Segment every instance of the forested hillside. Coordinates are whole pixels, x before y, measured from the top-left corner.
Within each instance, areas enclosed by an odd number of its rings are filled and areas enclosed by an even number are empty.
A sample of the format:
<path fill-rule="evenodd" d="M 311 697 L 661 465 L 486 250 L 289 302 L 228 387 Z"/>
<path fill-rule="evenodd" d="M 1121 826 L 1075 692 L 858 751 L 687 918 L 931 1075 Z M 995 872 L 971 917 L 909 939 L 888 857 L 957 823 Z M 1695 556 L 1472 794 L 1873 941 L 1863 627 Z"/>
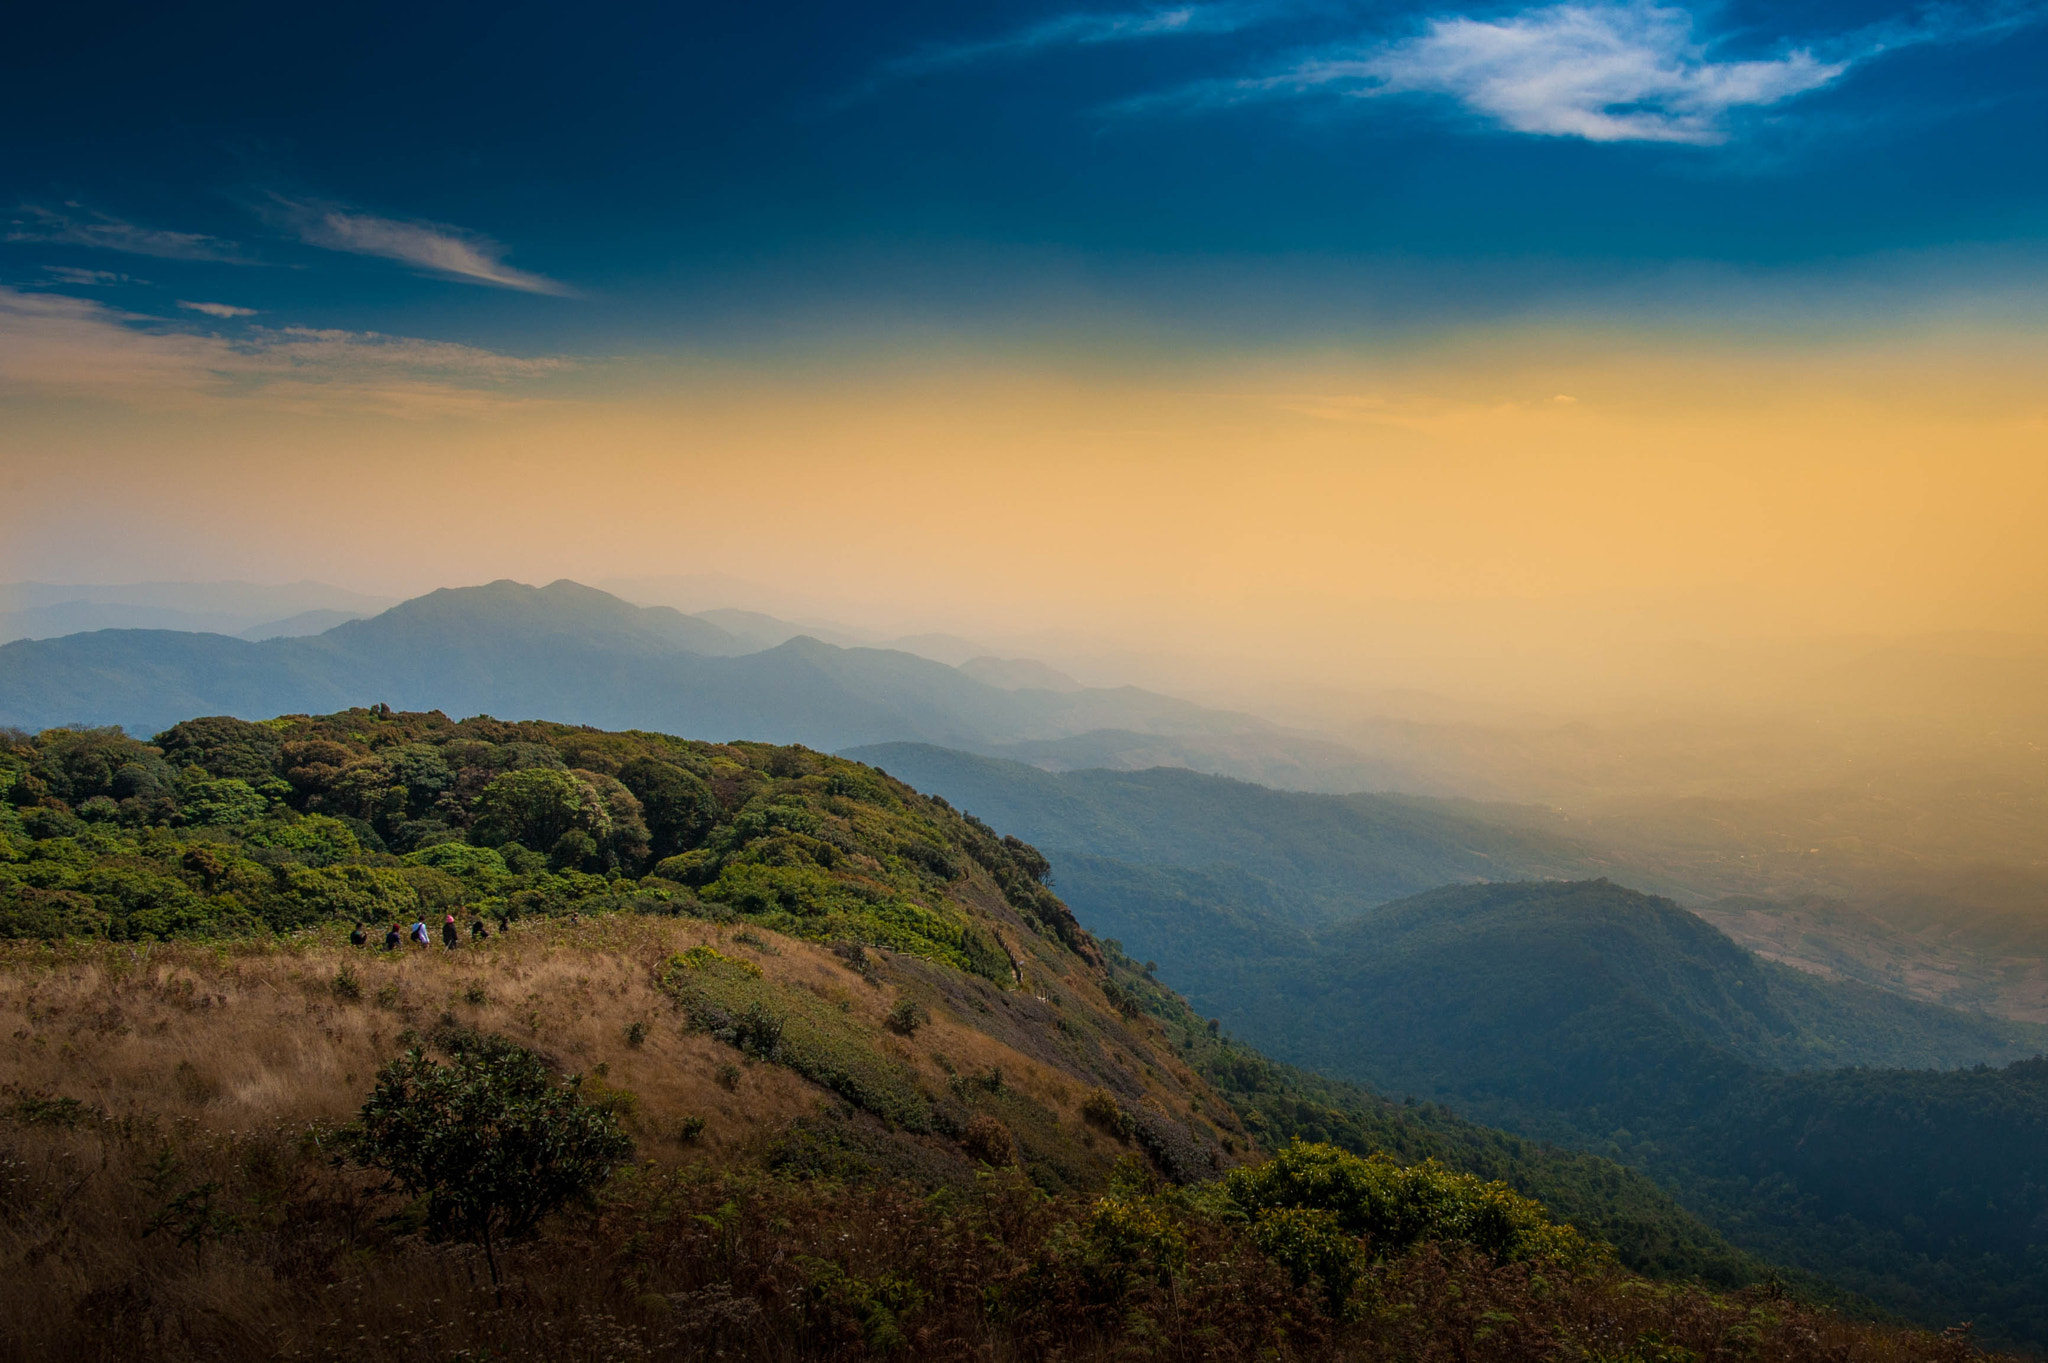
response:
<path fill-rule="evenodd" d="M 1475 1119 L 1612 1157 L 1650 1174 L 1741 1247 L 1824 1276 L 1900 1312 L 1930 1319 L 1968 1317 L 2003 1338 L 2048 1344 L 2048 1281 L 2041 1266 L 2048 1197 L 2048 1062 L 1950 1068 L 1976 1057 L 2002 1063 L 2040 1050 L 2040 1033 L 2024 1024 L 1943 1010 L 1858 986 L 1817 981 L 1755 958 L 1676 906 L 1602 882 L 1452 887 L 1372 910 L 1313 937 L 1311 953 L 1242 965 L 1230 1020 L 1265 1051 L 1322 1073 L 1445 1104 Z"/>

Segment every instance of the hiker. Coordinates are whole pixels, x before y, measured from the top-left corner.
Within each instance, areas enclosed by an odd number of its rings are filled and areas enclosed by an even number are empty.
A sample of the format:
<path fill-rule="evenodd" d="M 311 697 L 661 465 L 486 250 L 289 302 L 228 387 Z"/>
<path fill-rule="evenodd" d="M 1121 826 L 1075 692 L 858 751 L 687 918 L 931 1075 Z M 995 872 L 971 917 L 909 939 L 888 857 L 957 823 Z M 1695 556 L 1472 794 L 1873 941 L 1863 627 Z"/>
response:
<path fill-rule="evenodd" d="M 384 946 L 385 951 L 394 951 L 398 950 L 402 942 L 400 925 L 394 921 L 385 937 Z"/>
<path fill-rule="evenodd" d="M 432 944 L 429 932 L 422 919 L 416 921 L 410 931 L 410 937 L 417 944 L 424 947 Z"/>
<path fill-rule="evenodd" d="M 478 916 L 472 924 L 470 929 L 472 940 L 487 940 L 491 935 L 490 930 L 485 923 L 482 917 Z"/>
<path fill-rule="evenodd" d="M 448 914 L 442 928 L 442 936 L 444 947 L 451 950 L 457 948 L 460 938 L 454 915 Z"/>
<path fill-rule="evenodd" d="M 355 924 L 349 936 L 350 944 L 355 947 L 361 947 L 365 945 L 367 940 L 364 923 L 359 919 Z"/>

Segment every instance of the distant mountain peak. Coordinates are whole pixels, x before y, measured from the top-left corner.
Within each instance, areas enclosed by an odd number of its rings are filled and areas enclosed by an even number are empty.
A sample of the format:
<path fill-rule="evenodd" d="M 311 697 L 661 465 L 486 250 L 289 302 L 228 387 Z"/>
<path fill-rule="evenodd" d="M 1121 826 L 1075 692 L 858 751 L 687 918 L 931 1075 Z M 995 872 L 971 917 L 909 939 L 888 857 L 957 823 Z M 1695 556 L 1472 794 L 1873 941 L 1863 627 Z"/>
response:
<path fill-rule="evenodd" d="M 1065 693 L 1077 692 L 1085 689 L 1080 682 L 1042 662 L 1027 658 L 1002 658 L 984 655 L 970 659 L 958 665 L 958 670 L 974 679 L 1003 690 L 1046 690 Z"/>

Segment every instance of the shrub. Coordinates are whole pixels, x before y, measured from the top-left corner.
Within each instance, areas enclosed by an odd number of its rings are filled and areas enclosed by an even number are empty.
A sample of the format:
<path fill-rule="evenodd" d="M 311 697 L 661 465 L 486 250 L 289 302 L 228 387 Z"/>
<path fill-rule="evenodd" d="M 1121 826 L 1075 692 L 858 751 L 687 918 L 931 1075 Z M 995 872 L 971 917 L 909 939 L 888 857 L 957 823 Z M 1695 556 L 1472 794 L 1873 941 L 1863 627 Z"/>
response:
<path fill-rule="evenodd" d="M 1084 1119 L 1120 1140 L 1130 1140 L 1134 1125 L 1131 1119 L 1114 1097 L 1106 1089 L 1096 1088 L 1090 1092 L 1084 1100 L 1081 1109 Z"/>
<path fill-rule="evenodd" d="M 665 974 L 672 979 L 678 970 L 700 971 L 726 968 L 757 979 L 763 974 L 759 965 L 741 958 L 730 957 L 708 945 L 700 944 L 670 958 Z"/>
<path fill-rule="evenodd" d="M 1017 1157 L 1014 1140 L 1008 1128 L 994 1118 L 985 1114 L 978 1114 L 969 1121 L 959 1137 L 960 1144 L 969 1155 L 992 1167 L 1001 1168 L 1014 1163 Z"/>
<path fill-rule="evenodd" d="M 490 1041 L 465 1049 L 446 1064 L 436 1063 L 416 1048 L 380 1069 L 374 1090 L 347 1136 L 358 1161 L 387 1171 L 408 1194 L 425 1198 L 428 1227 L 434 1234 L 468 1239 L 482 1246 L 495 1284 L 499 1279 L 495 1240 L 529 1233 L 542 1218 L 571 1199 L 590 1195 L 632 1151 L 613 1114 L 585 1104 L 576 1081 L 558 1085 L 537 1056 L 505 1041 Z"/>
<path fill-rule="evenodd" d="M 1111 1196 L 1095 1200 L 1084 1227 L 1091 1268 L 1098 1287 L 1113 1300 L 1126 1294 L 1135 1278 L 1150 1278 L 1164 1285 L 1187 1264 L 1187 1237 L 1178 1221 L 1152 1198 Z"/>
<path fill-rule="evenodd" d="M 1359 1238 L 1345 1233 L 1336 1214 L 1323 1208 L 1272 1208 L 1261 1213 L 1251 1231 L 1255 1245 L 1275 1263 L 1288 1271 L 1297 1290 L 1321 1282 L 1326 1309 L 1333 1318 L 1341 1318 L 1368 1259 Z"/>
<path fill-rule="evenodd" d="M 363 993 L 360 975 L 352 965 L 344 964 L 336 972 L 331 981 L 331 990 L 335 997 L 348 1002 L 360 1001 Z"/>
<path fill-rule="evenodd" d="M 1260 1167 L 1233 1170 L 1225 1184 L 1232 1201 L 1254 1221 L 1282 1209 L 1326 1211 L 1345 1235 L 1365 1237 L 1374 1256 L 1396 1255 L 1421 1241 L 1467 1244 L 1499 1261 L 1540 1260 L 1575 1266 L 1603 1260 L 1608 1252 L 1569 1227 L 1551 1222 L 1542 1206 L 1507 1187 L 1448 1169 L 1433 1160 L 1402 1167 L 1382 1153 L 1363 1158 L 1329 1145 L 1295 1142 Z"/>
<path fill-rule="evenodd" d="M 891 1031 L 909 1038 L 929 1020 L 929 1013 L 914 1000 L 906 998 L 897 1003 L 886 1015 L 885 1023 Z"/>

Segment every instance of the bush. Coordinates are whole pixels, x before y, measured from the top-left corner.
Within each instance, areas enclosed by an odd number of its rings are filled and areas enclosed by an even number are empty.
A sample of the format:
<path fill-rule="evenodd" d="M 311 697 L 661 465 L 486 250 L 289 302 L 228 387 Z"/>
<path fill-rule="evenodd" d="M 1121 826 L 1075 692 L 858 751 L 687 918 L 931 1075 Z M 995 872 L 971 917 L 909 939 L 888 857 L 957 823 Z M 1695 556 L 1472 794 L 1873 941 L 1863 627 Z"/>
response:
<path fill-rule="evenodd" d="M 885 1016 L 885 1025 L 898 1034 L 907 1037 L 914 1035 L 917 1030 L 929 1020 L 929 1012 L 914 1000 L 906 998 L 897 1003 Z"/>
<path fill-rule="evenodd" d="M 1365 1238 L 1374 1257 L 1399 1254 L 1421 1241 L 1466 1244 L 1500 1262 L 1538 1260 L 1578 1267 L 1605 1259 L 1609 1253 L 1571 1228 L 1551 1222 L 1542 1206 L 1507 1187 L 1448 1169 L 1433 1160 L 1404 1167 L 1382 1153 L 1364 1159 L 1330 1145 L 1295 1142 L 1260 1167 L 1233 1170 L 1225 1184 L 1232 1201 L 1253 1221 L 1284 1209 L 1327 1212 L 1345 1235 Z"/>
<path fill-rule="evenodd" d="M 1008 1128 L 994 1118 L 985 1114 L 978 1114 L 969 1121 L 959 1138 L 960 1144 L 968 1154 L 991 1167 L 1000 1168 L 1016 1162 L 1015 1142 Z"/>
<path fill-rule="evenodd" d="M 1345 1232 L 1335 1213 L 1324 1209 L 1300 1208 L 1273 1208 L 1261 1213 L 1251 1231 L 1255 1245 L 1279 1266 L 1287 1270 L 1297 1290 L 1307 1288 L 1313 1282 L 1321 1283 L 1326 1310 L 1334 1318 L 1342 1318 L 1368 1258 L 1360 1239 Z"/>
<path fill-rule="evenodd" d="M 1084 1119 L 1120 1140 L 1129 1140 L 1133 1132 L 1134 1123 L 1115 1098 L 1106 1089 L 1096 1088 L 1090 1092 L 1084 1100 L 1081 1109 Z"/>
<path fill-rule="evenodd" d="M 429 1229 L 436 1234 L 469 1239 L 483 1248 L 495 1284 L 499 1279 L 495 1240 L 530 1233 L 542 1218 L 573 1198 L 589 1196 L 633 1150 L 613 1114 L 584 1103 L 577 1079 L 558 1085 L 539 1059 L 524 1048 L 494 1039 L 467 1045 L 446 1064 L 436 1063 L 417 1048 L 384 1066 L 347 1139 L 357 1160 L 388 1172 L 409 1195 L 425 1197 Z"/>

